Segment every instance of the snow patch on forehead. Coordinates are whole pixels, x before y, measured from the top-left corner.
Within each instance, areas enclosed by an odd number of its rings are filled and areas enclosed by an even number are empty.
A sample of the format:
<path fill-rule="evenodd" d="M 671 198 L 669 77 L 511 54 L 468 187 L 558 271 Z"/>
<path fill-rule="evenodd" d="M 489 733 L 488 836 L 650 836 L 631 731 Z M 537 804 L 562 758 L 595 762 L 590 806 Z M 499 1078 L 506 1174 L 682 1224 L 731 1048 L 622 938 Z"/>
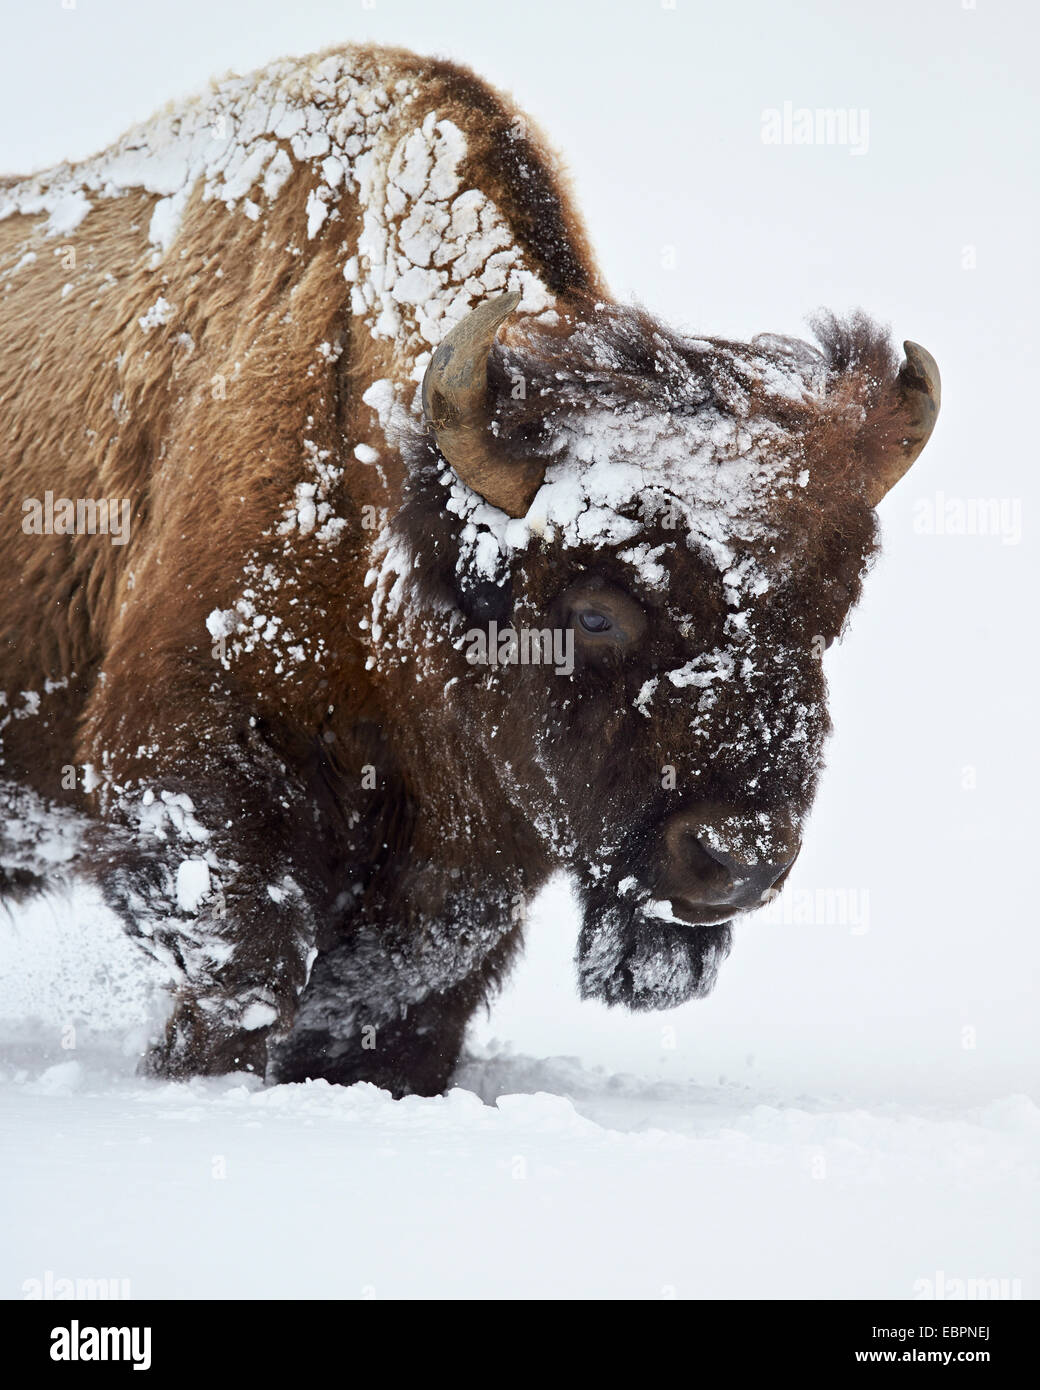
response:
<path fill-rule="evenodd" d="M 675 531 L 677 541 L 696 549 L 716 565 L 733 606 L 767 591 L 771 579 L 761 563 L 746 553 L 750 544 L 769 538 L 770 499 L 782 487 L 795 485 L 791 454 L 796 444 L 780 426 L 763 416 L 740 420 L 714 409 L 676 416 L 659 407 L 630 406 L 570 416 L 557 427 L 558 452 L 524 520 L 511 520 L 458 481 L 453 481 L 447 507 L 464 520 L 459 565 L 491 580 L 501 573 L 511 557 L 538 536 L 565 548 L 591 544 L 615 551 L 634 567 L 648 589 L 661 589 L 667 577 L 661 561 L 668 545 L 634 544 L 650 522 Z"/>

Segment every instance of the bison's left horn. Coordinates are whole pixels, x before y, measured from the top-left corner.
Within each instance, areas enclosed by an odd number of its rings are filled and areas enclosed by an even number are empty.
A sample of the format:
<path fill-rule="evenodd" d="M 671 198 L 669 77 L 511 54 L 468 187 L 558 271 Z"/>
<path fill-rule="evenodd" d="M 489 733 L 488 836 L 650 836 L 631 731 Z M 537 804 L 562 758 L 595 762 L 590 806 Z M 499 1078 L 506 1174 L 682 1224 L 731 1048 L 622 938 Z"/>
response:
<path fill-rule="evenodd" d="M 454 327 L 433 354 L 422 385 L 423 415 L 433 430 L 439 450 L 462 481 L 496 507 L 515 518 L 524 517 L 543 479 L 544 469 L 533 461 L 517 462 L 507 458 L 496 436 L 489 429 L 491 416 L 487 372 L 488 356 L 498 328 L 515 309 L 522 295 L 511 291 L 479 305 Z"/>
<path fill-rule="evenodd" d="M 933 430 L 940 409 L 941 388 L 939 371 L 935 360 L 927 350 L 911 341 L 904 342 L 905 359 L 895 380 L 889 389 L 888 407 L 891 413 L 891 441 L 882 466 L 870 484 L 869 501 L 874 507 L 905 473 L 923 450 Z"/>

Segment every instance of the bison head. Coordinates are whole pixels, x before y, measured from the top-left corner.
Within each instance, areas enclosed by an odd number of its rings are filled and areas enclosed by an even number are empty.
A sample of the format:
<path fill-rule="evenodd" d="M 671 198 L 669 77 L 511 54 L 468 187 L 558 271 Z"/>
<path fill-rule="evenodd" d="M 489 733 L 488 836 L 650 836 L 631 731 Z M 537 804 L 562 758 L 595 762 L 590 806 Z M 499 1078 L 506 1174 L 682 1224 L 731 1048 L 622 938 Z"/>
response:
<path fill-rule="evenodd" d="M 497 768 L 506 795 L 579 882 L 584 912 L 578 964 L 583 994 L 640 1008 L 668 1006 L 710 991 L 736 915 L 761 905 L 782 884 L 796 858 L 828 728 L 821 655 L 842 629 L 876 544 L 875 506 L 925 445 L 939 406 L 939 379 L 930 354 L 908 342 L 901 366 L 883 332 L 862 316 L 814 323 L 819 346 L 766 335 L 747 344 L 680 337 L 638 310 L 588 302 L 497 334 L 519 299 L 507 294 L 471 312 L 435 351 L 422 388 L 426 435 L 411 460 L 416 571 L 441 574 L 436 611 L 456 652 L 486 629 L 489 645 L 470 647 L 468 672 L 448 680 L 447 704 Z"/>

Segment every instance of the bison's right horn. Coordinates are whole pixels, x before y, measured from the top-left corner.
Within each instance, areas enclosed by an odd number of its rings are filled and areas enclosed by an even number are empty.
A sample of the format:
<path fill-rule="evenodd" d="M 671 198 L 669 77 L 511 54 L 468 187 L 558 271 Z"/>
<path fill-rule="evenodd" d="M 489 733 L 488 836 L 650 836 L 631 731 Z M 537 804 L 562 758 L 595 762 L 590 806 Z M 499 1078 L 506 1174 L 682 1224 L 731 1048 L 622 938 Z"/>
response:
<path fill-rule="evenodd" d="M 543 480 L 544 468 L 533 461 L 520 463 L 507 459 L 496 436 L 491 432 L 487 374 L 487 359 L 498 328 L 515 309 L 522 295 L 512 291 L 481 304 L 455 326 L 433 354 L 422 384 L 423 415 L 432 428 L 439 450 L 463 482 L 491 504 L 515 518 L 524 517 Z"/>

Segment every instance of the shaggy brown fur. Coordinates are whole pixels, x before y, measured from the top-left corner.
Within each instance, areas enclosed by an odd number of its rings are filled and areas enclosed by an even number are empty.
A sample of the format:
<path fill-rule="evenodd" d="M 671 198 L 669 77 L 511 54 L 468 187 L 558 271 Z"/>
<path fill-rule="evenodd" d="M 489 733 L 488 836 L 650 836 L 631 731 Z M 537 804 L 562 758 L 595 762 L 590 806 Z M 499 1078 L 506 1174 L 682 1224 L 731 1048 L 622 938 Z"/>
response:
<path fill-rule="evenodd" d="M 10 888 L 43 877 L 44 804 L 84 810 L 93 827 L 74 864 L 95 875 L 132 932 L 169 960 L 178 982 L 176 1008 L 150 1064 L 169 1075 L 249 1067 L 291 1079 L 314 1074 L 430 1093 L 447 1084 L 468 1019 L 506 970 L 521 940 L 523 904 L 558 864 L 576 872 L 585 902 L 583 989 L 639 1007 L 706 990 L 729 937 L 724 922 L 678 931 L 631 905 L 617 918 L 618 883 L 633 875 L 650 890 L 664 882 L 657 829 L 680 807 L 714 805 L 747 815 L 808 806 L 826 722 L 816 640 L 839 632 L 875 540 L 863 483 L 900 424 L 883 413 L 895 364 L 887 339 L 864 320 L 820 325 L 825 399 L 764 399 L 756 383 L 770 364 L 791 371 L 792 346 L 773 339 L 745 349 L 742 369 L 726 344 L 688 343 L 639 312 L 609 305 L 557 165 L 530 121 L 466 69 L 395 50 L 341 50 L 297 65 L 284 85 L 305 103 L 322 61 L 387 99 L 381 150 L 407 140 L 431 112 L 465 137 L 457 188 L 481 192 L 508 229 L 511 274 L 530 273 L 557 300 L 558 322 L 522 318 L 493 351 L 488 371 L 503 443 L 518 456 L 559 456 L 561 420 L 578 421 L 591 405 L 771 417 L 812 479 L 805 495 L 777 494 L 767 549 L 782 580 L 753 627 L 760 674 L 722 699 L 694 735 L 689 699 L 677 690 L 645 719 L 631 709 L 647 679 L 727 640 L 729 608 L 703 553 L 671 547 L 667 592 L 650 593 L 613 548 L 534 548 L 491 584 L 459 564 L 461 520 L 447 509 L 451 480 L 432 442 L 412 421 L 392 436 L 363 396 L 378 379 L 407 384 L 427 343 L 407 312 L 396 337 L 378 333 L 353 303 L 344 275 L 366 229 L 360 177 L 344 179 L 308 238 L 320 163 L 276 139 L 292 170 L 276 198 L 249 189 L 260 215 L 244 215 L 194 183 L 174 242 L 161 254 L 147 240 L 158 197 L 139 188 L 98 197 L 74 232 L 50 236 L 46 214 L 15 212 L 0 221 L 0 488 L 8 595 L 0 623 L 0 724 L 8 825 L 0 855 Z M 590 575 L 631 595 L 650 616 L 637 661 L 582 648 L 570 681 L 542 666 L 476 671 L 454 644 L 473 621 L 572 622 L 561 594 Z M 130 498 L 131 536 L 26 534 L 22 503 L 50 492 L 68 498 Z M 287 516 L 308 460 L 330 461 L 321 500 L 340 525 L 325 541 Z M 391 542 L 411 557 L 401 578 L 406 600 L 374 630 L 371 572 Z M 184 869 L 207 859 L 208 884 L 194 900 Z M 682 768 L 677 792 L 660 787 L 664 763 Z M 225 641 L 213 613 L 240 614 Z M 522 401 L 507 389 L 518 371 L 529 384 Z M 649 521 L 647 544 L 675 541 Z M 335 120 L 319 88 L 309 103 Z M 662 961 L 670 987 L 652 987 Z M 165 322 L 148 318 L 161 295 Z M 379 466 L 355 461 L 366 445 Z M 679 620 L 697 614 L 696 638 Z"/>

